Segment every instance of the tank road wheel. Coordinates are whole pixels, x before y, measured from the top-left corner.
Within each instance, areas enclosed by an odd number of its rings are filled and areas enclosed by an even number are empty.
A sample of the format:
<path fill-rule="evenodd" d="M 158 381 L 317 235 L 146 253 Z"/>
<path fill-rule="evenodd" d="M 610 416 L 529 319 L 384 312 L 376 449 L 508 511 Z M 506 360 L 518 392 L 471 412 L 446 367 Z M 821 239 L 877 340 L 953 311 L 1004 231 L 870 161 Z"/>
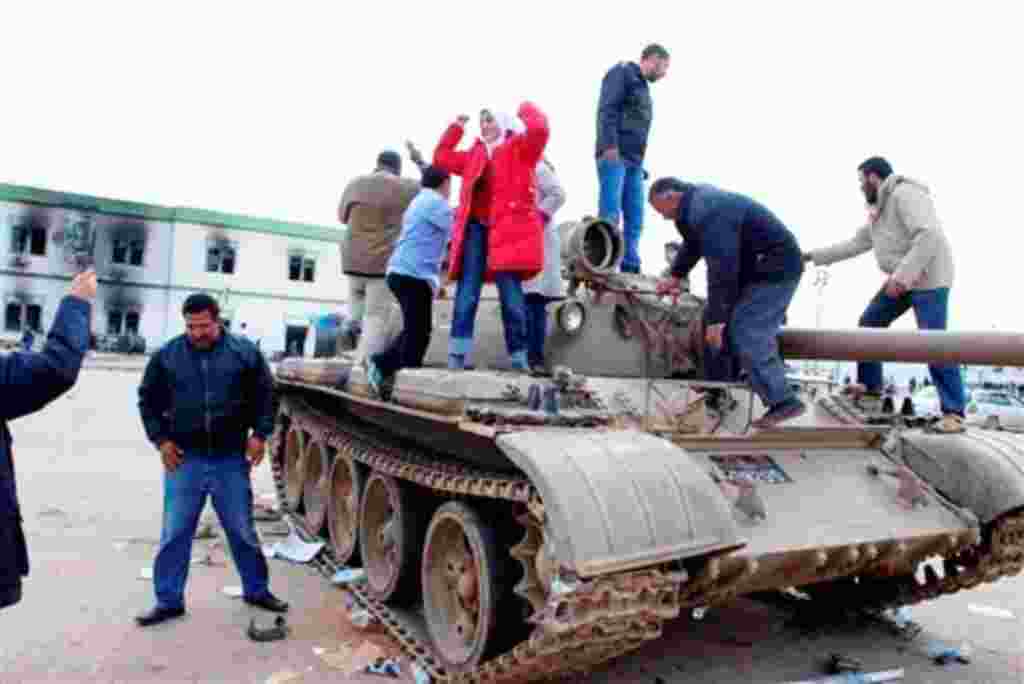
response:
<path fill-rule="evenodd" d="M 485 524 L 474 510 L 465 504 L 453 501 L 442 505 L 434 515 L 427 532 L 421 568 L 424 597 L 424 612 L 431 639 L 446 668 L 456 672 L 465 672 L 473 669 L 490 655 L 496 645 L 496 615 L 501 589 L 499 585 L 495 531 Z"/>
<path fill-rule="evenodd" d="M 343 451 L 337 453 L 331 468 L 328 507 L 328 521 L 330 542 L 337 562 L 343 565 L 351 565 L 359 562 L 359 523 L 360 497 L 364 490 L 365 476 L 349 454 Z"/>
<path fill-rule="evenodd" d="M 283 503 L 286 508 L 294 512 L 299 512 L 301 503 L 304 478 L 303 474 L 307 436 L 300 428 L 292 424 L 286 436 L 284 462 L 285 495 L 286 499 Z"/>
<path fill-rule="evenodd" d="M 416 570 L 418 552 L 422 545 L 422 525 L 416 521 L 425 514 L 414 509 L 411 489 L 404 483 L 382 473 L 375 473 L 368 482 L 361 503 L 359 516 L 360 526 L 359 542 L 369 589 L 378 600 L 404 603 L 416 598 L 419 578 Z"/>
<path fill-rule="evenodd" d="M 329 492 L 329 482 L 330 464 L 334 450 L 317 440 L 310 440 L 307 445 L 303 461 L 303 477 L 302 500 L 306 525 L 309 531 L 319 536 L 324 531 L 327 515 Z"/>

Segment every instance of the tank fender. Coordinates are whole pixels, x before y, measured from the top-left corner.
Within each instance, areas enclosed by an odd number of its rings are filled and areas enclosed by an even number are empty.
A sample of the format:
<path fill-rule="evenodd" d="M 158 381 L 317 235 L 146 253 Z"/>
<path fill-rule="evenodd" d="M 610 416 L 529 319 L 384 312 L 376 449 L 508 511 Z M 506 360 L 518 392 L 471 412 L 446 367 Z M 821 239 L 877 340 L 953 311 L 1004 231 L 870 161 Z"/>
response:
<path fill-rule="evenodd" d="M 937 434 L 920 431 L 906 431 L 901 438 L 901 449 L 904 462 L 921 478 L 948 497 L 957 505 L 968 509 L 984 523 L 989 523 L 1005 513 L 1024 507 L 1024 437 L 1008 433 L 985 430 L 970 429 L 964 434 Z"/>
<path fill-rule="evenodd" d="M 709 474 L 682 449 L 663 439 L 638 431 L 584 431 L 557 429 L 536 429 L 503 434 L 497 438 L 498 447 L 529 477 L 543 499 L 547 533 L 559 563 L 583 578 L 743 547 L 745 540 L 741 539 L 731 506 Z"/>

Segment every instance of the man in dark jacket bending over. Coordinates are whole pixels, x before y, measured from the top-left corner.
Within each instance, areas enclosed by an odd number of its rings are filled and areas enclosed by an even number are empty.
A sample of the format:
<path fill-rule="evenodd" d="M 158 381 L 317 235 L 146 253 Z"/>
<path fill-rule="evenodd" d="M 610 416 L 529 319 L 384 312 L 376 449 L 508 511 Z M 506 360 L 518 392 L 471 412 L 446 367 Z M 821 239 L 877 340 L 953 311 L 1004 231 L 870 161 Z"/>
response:
<path fill-rule="evenodd" d="M 684 241 L 671 268 L 671 275 L 659 282 L 658 293 L 678 292 L 681 282 L 702 257 L 707 263 L 708 299 L 705 317 L 707 345 L 718 352 L 729 346 L 749 375 L 753 389 L 768 409 L 768 413 L 753 423 L 754 427 L 769 427 L 801 415 L 806 408 L 786 382 L 784 365 L 778 352 L 777 335 L 803 272 L 802 254 L 795 237 L 772 212 L 750 198 L 706 185 L 687 184 L 675 178 L 661 178 L 652 185 L 648 201 L 665 219 L 674 221 Z M 732 380 L 728 377 L 712 377 L 708 380 Z"/>
<path fill-rule="evenodd" d="M 69 294 L 60 303 L 46 343 L 41 352 L 17 352 L 0 355 L 0 491 L 0 609 L 18 603 L 22 595 L 22 577 L 28 575 L 29 568 L 27 548 L 21 525 L 21 516 L 17 497 L 11 438 L 7 422 L 39 410 L 73 387 L 76 382 L 89 341 L 90 303 L 96 294 L 97 282 L 95 272 L 89 271 L 77 276 L 72 283 Z"/>
<path fill-rule="evenodd" d="M 160 454 L 165 469 L 163 527 L 153 574 L 157 606 L 135 619 L 142 627 L 184 615 L 184 595 L 194 534 L 208 495 L 223 526 L 243 587 L 244 601 L 274 612 L 285 612 L 289 606 L 269 593 L 268 566 L 253 524 L 250 473 L 264 458 L 265 443 L 273 429 L 272 378 L 265 358 L 250 340 L 226 333 L 220 324 L 218 303 L 207 294 L 192 294 L 183 305 L 187 333 L 171 340 L 151 358 L 139 389 L 139 408 L 147 436 Z"/>

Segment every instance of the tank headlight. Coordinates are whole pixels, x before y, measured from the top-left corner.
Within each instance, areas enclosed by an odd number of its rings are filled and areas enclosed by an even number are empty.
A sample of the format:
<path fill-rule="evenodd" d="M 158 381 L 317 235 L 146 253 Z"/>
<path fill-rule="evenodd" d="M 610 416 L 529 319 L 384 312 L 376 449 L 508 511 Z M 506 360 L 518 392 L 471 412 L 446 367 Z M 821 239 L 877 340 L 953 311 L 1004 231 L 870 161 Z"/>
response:
<path fill-rule="evenodd" d="M 570 335 L 574 335 L 583 329 L 585 323 L 586 315 L 585 309 L 581 303 L 577 301 L 567 301 L 560 306 L 557 312 L 557 322 L 562 331 Z"/>

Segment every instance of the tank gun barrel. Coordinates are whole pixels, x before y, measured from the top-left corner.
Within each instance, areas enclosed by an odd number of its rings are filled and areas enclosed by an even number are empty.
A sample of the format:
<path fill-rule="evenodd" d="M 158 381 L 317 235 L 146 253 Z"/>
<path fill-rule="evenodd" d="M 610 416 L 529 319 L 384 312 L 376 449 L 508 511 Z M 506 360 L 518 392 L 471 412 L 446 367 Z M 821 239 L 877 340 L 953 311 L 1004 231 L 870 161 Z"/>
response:
<path fill-rule="evenodd" d="M 824 329 L 783 328 L 779 337 L 780 349 L 784 357 L 791 359 L 845 361 L 865 361 L 1004 366 L 1024 366 L 1024 334 L 991 332 L 913 331 L 861 328 L 849 330 Z"/>

